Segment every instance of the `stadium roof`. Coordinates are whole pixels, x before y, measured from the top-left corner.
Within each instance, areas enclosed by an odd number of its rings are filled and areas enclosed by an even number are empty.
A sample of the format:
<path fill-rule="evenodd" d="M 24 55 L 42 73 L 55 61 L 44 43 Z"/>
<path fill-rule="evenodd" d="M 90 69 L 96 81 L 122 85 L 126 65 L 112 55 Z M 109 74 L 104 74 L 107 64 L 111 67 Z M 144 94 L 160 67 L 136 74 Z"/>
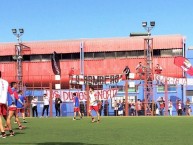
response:
<path fill-rule="evenodd" d="M 23 52 L 23 54 L 51 54 L 54 50 L 58 53 L 75 53 L 80 52 L 80 42 L 84 42 L 84 51 L 87 52 L 95 52 L 112 51 L 116 51 L 143 50 L 144 48 L 144 39 L 148 36 L 145 36 L 141 37 L 133 37 L 113 38 L 105 38 L 87 39 L 67 40 L 42 41 L 27 42 L 23 42 L 24 45 L 29 47 L 30 48 Z M 159 36 L 151 36 L 153 39 L 153 48 L 156 49 L 168 49 L 179 48 L 183 48 L 183 39 L 185 38 L 181 35 L 161 35 Z M 0 56 L 9 55 L 14 55 L 15 53 L 15 43 L 11 42 L 13 43 L 0 43 Z"/>

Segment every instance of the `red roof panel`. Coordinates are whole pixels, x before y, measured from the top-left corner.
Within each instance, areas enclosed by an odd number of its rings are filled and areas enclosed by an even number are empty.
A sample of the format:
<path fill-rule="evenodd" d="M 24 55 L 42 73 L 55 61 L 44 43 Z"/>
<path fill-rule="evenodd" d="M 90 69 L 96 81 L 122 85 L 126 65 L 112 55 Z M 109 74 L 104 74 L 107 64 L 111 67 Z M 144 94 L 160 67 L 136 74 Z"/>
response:
<path fill-rule="evenodd" d="M 111 51 L 120 51 L 139 50 L 143 50 L 144 48 L 144 38 L 146 37 L 126 37 L 122 38 L 111 38 L 91 39 L 67 40 L 55 41 L 47 41 L 27 42 L 23 42 L 23 44 L 29 47 L 30 47 L 30 53 L 29 51 L 25 51 L 22 53 L 27 54 L 49 54 L 55 51 L 58 53 L 73 53 L 80 52 L 80 42 L 82 41 L 84 42 L 84 46 L 85 52 L 90 52 Z M 183 48 L 183 41 L 184 37 L 180 35 L 166 35 L 168 36 L 162 35 L 164 36 L 153 36 L 153 48 L 156 49 L 166 49 L 179 48 Z M 0 56 L 7 55 L 14 55 L 15 53 L 15 43 L 0 43 Z"/>

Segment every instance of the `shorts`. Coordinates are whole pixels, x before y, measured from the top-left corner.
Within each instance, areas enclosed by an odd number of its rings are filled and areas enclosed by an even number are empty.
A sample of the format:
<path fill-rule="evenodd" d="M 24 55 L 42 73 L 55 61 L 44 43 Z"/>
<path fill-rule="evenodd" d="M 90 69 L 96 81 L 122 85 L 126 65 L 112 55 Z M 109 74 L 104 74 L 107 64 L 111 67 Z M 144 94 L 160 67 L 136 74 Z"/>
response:
<path fill-rule="evenodd" d="M 8 107 L 8 110 L 11 111 L 17 111 L 17 108 L 15 107 Z"/>
<path fill-rule="evenodd" d="M 90 106 L 90 111 L 95 110 L 93 111 L 98 111 L 98 109 L 99 111 L 98 106 Z"/>
<path fill-rule="evenodd" d="M 17 108 L 17 113 L 24 113 L 24 108 Z"/>
<path fill-rule="evenodd" d="M 79 112 L 80 111 L 79 107 L 74 107 L 74 112 Z"/>
<path fill-rule="evenodd" d="M 7 105 L 5 104 L 0 104 L 0 115 L 4 116 L 7 115 Z"/>

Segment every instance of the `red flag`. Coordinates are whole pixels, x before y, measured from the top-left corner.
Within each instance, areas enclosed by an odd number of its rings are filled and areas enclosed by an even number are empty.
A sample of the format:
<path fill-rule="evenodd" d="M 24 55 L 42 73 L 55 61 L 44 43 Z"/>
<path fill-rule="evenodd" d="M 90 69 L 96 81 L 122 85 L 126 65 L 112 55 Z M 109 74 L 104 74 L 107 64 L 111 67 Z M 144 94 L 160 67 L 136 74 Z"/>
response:
<path fill-rule="evenodd" d="M 177 56 L 179 57 L 175 57 L 174 60 L 174 64 L 177 65 L 177 66 L 182 68 L 183 70 L 184 71 L 188 73 L 189 75 L 193 76 L 193 68 L 189 60 L 188 59 L 181 56 Z"/>

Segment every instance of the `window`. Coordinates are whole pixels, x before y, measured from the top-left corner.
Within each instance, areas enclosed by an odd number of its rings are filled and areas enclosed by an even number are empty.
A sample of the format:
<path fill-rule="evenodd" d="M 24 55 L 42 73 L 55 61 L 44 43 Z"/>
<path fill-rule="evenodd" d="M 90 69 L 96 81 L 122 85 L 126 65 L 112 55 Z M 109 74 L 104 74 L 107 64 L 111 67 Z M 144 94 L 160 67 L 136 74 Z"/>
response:
<path fill-rule="evenodd" d="M 95 52 L 94 54 L 94 58 L 104 58 L 104 52 Z"/>
<path fill-rule="evenodd" d="M 115 85 L 117 86 L 111 86 L 111 88 L 118 88 L 118 92 L 125 92 L 125 86 L 119 86 Z M 136 87 L 129 87 L 128 89 L 128 93 L 134 93 L 138 92 L 138 88 Z"/>
<path fill-rule="evenodd" d="M 159 50 L 161 51 L 161 56 L 172 56 L 173 52 L 172 54 L 172 49 L 167 49 L 163 50 Z"/>
<path fill-rule="evenodd" d="M 182 49 L 172 49 L 173 55 L 178 56 L 178 55 L 182 55 Z"/>
<path fill-rule="evenodd" d="M 71 54 L 72 58 L 73 59 L 80 59 L 80 53 L 73 53 Z"/>
<path fill-rule="evenodd" d="M 126 52 L 124 51 L 119 51 L 121 52 L 116 52 L 116 57 L 121 58 L 121 57 L 124 58 L 126 57 Z"/>
<path fill-rule="evenodd" d="M 129 93 L 134 93 L 138 92 L 138 87 L 129 87 L 128 90 Z"/>
<path fill-rule="evenodd" d="M 193 90 L 186 90 L 186 96 L 193 96 Z"/>
<path fill-rule="evenodd" d="M 30 55 L 23 55 L 23 61 L 30 61 Z"/>
<path fill-rule="evenodd" d="M 128 51 L 127 53 L 127 57 L 131 58 L 132 57 L 137 57 L 144 56 L 144 51 L 140 50 L 135 50 L 137 51 Z"/>
<path fill-rule="evenodd" d="M 168 92 L 177 92 L 177 89 L 175 85 L 169 85 L 168 88 Z M 160 84 L 157 88 L 157 92 L 165 92 L 165 86 L 161 85 Z"/>
<path fill-rule="evenodd" d="M 41 55 L 31 55 L 30 58 L 31 61 L 41 61 Z"/>
<path fill-rule="evenodd" d="M 153 50 L 153 55 L 156 56 L 160 56 L 161 54 L 160 50 L 158 48 L 157 50 Z"/>
<path fill-rule="evenodd" d="M 10 61 L 12 60 L 11 56 L 0 56 L 0 60 L 1 62 Z"/>
<path fill-rule="evenodd" d="M 84 59 L 93 59 L 93 53 L 92 52 L 89 52 L 85 53 L 84 57 L 86 58 Z"/>
<path fill-rule="evenodd" d="M 115 52 L 105 52 L 105 58 L 115 58 Z"/>
<path fill-rule="evenodd" d="M 62 54 L 62 59 L 71 59 L 71 53 L 65 53 L 67 54 Z"/>
<path fill-rule="evenodd" d="M 43 55 L 42 56 L 42 61 L 50 61 L 51 59 L 51 55 L 47 54 Z"/>

